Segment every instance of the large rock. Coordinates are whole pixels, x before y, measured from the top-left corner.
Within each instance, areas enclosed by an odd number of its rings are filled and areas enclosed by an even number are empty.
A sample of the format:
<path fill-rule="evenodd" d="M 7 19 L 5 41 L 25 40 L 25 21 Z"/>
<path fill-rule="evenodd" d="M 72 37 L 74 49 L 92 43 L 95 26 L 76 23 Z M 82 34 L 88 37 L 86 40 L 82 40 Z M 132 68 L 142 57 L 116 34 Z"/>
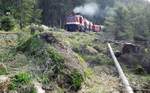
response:
<path fill-rule="evenodd" d="M 10 80 L 7 76 L 1 75 L 0 78 L 0 93 L 5 93 L 8 89 L 8 85 L 10 84 Z"/>

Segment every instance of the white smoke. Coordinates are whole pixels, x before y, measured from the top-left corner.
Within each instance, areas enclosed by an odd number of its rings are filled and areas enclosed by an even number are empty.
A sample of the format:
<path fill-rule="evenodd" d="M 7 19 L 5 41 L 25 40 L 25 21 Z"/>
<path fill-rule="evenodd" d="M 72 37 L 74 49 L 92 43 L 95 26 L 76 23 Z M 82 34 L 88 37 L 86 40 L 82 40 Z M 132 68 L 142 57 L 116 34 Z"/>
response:
<path fill-rule="evenodd" d="M 78 13 L 89 16 L 93 16 L 97 14 L 99 9 L 98 4 L 91 2 L 92 3 L 87 3 L 81 6 L 75 7 L 73 11 L 75 12 L 73 13 Z"/>

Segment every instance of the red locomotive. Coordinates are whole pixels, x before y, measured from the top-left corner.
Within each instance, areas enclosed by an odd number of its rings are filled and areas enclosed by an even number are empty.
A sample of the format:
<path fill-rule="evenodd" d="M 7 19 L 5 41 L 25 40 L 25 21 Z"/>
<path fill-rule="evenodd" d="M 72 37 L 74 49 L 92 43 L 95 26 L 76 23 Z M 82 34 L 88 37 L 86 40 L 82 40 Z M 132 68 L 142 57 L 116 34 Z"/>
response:
<path fill-rule="evenodd" d="M 89 31 L 100 32 L 101 30 L 101 25 L 97 25 L 91 22 L 85 18 L 81 15 L 80 14 L 76 14 L 72 13 L 71 15 L 67 16 L 66 21 L 65 29 L 68 31 L 75 32 L 73 31 L 78 31 L 82 32 Z"/>

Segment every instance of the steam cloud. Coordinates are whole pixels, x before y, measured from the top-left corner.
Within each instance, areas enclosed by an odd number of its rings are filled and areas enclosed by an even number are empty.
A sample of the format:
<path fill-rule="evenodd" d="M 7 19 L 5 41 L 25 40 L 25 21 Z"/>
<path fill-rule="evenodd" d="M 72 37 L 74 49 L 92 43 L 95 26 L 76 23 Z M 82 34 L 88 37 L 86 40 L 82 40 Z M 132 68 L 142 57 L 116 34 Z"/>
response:
<path fill-rule="evenodd" d="M 99 9 L 98 4 L 91 2 L 93 3 L 87 3 L 81 6 L 75 7 L 73 11 L 75 12 L 73 13 L 78 13 L 89 16 L 93 16 L 97 14 Z"/>

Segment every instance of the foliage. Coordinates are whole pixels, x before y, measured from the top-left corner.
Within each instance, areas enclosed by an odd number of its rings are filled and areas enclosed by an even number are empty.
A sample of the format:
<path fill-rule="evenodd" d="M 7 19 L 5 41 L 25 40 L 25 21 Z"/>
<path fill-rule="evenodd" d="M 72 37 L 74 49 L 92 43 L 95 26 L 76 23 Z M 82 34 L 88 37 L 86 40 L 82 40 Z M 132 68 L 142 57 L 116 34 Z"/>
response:
<path fill-rule="evenodd" d="M 17 53 L 11 49 L 2 49 L 4 50 L 0 50 L 0 61 L 2 62 L 6 62 L 14 59 L 14 55 Z"/>
<path fill-rule="evenodd" d="M 0 75 L 4 75 L 7 74 L 7 69 L 5 65 L 0 63 Z"/>
<path fill-rule="evenodd" d="M 129 23 L 128 22 L 129 18 L 128 20 L 128 14 L 129 10 L 125 7 L 120 5 L 118 5 L 118 7 L 114 10 L 116 14 L 107 18 L 105 24 L 106 24 L 108 28 L 106 29 L 111 30 L 112 33 L 114 33 L 115 39 L 119 40 L 123 39 L 121 40 L 126 40 L 130 38 L 131 39 L 133 39 L 132 32 L 131 34 L 132 30 L 129 28 L 131 28 L 131 24 Z M 130 34 L 127 33 L 131 32 L 130 33 Z"/>
<path fill-rule="evenodd" d="M 18 24 L 19 24 L 21 28 L 31 23 L 31 22 L 36 23 L 40 23 L 41 11 L 38 7 L 37 4 L 38 4 L 38 0 L 8 0 L 10 1 L 6 0 L 1 0 L 0 4 L 1 8 L 0 6 L 1 15 L 8 15 L 8 14 L 12 16 L 16 19 L 17 23 Z"/>
<path fill-rule="evenodd" d="M 18 36 L 17 42 L 17 46 L 16 47 L 20 46 L 28 40 L 31 36 L 28 31 L 30 29 L 24 28 L 24 30 L 23 28 L 24 32 L 20 32 Z M 27 30 L 27 31 L 26 32 L 26 30 Z"/>
<path fill-rule="evenodd" d="M 31 87 L 31 89 L 29 93 L 37 93 L 37 90 L 33 87 Z"/>
<path fill-rule="evenodd" d="M 16 75 L 12 78 L 11 83 L 9 87 L 10 91 L 11 90 L 17 89 L 16 88 L 21 86 L 24 85 L 29 84 L 31 80 L 31 75 L 29 73 L 25 72 L 20 72 L 20 73 Z"/>
<path fill-rule="evenodd" d="M 104 65 L 112 65 L 113 63 L 110 58 L 106 55 L 102 53 L 100 53 L 98 54 L 93 56 L 91 55 L 82 55 L 82 56 L 85 60 L 86 61 L 93 63 L 91 64 Z"/>
<path fill-rule="evenodd" d="M 71 88 L 76 91 L 80 89 L 83 81 L 84 81 L 84 79 L 82 75 L 76 70 L 72 72 L 70 76 L 69 74 L 71 81 L 70 79 L 71 83 Z"/>
<path fill-rule="evenodd" d="M 75 55 L 81 64 L 85 63 L 85 61 L 79 54 L 75 53 Z"/>
<path fill-rule="evenodd" d="M 63 56 L 58 53 L 54 48 L 50 48 L 49 46 L 48 50 L 49 56 L 52 60 L 54 62 L 64 62 L 64 60 Z"/>
<path fill-rule="evenodd" d="M 135 74 L 144 74 L 145 72 L 143 67 L 139 65 L 135 68 L 135 72 L 134 70 Z"/>
<path fill-rule="evenodd" d="M 122 40 L 133 40 L 135 36 L 140 36 L 145 38 L 148 39 L 150 34 L 149 31 L 150 30 L 149 26 L 149 22 L 146 21 L 148 20 L 150 15 L 149 10 L 150 9 L 149 5 L 150 4 L 145 1 L 136 0 L 136 1 L 131 0 L 129 1 L 125 1 L 121 0 L 121 1 L 116 2 L 115 6 L 109 11 L 114 13 L 109 13 L 107 14 L 105 22 L 106 30 L 110 32 L 106 32 L 108 33 L 112 33 L 110 34 L 113 35 L 115 39 Z"/>
<path fill-rule="evenodd" d="M 80 5 L 84 0 L 79 0 L 73 1 L 67 0 L 63 1 L 63 0 L 62 1 L 58 0 L 60 1 L 54 0 L 56 1 L 50 0 L 39 0 L 39 5 L 42 11 L 43 11 L 42 14 L 42 22 L 44 25 L 53 26 L 59 27 L 63 27 L 65 23 L 65 18 L 66 14 L 70 13 L 76 5 Z"/>
<path fill-rule="evenodd" d="M 93 74 L 94 73 L 92 69 L 90 68 L 88 68 L 84 70 L 84 76 L 87 78 L 91 77 Z"/>
<path fill-rule="evenodd" d="M 1 19 L 1 29 L 7 31 L 9 31 L 13 29 L 15 25 L 15 22 L 13 17 L 7 16 L 3 16 Z"/>
<path fill-rule="evenodd" d="M 30 38 L 26 41 L 18 46 L 17 49 L 18 51 L 27 52 L 31 54 L 32 55 L 34 55 L 36 51 L 37 53 L 38 50 L 42 50 L 40 49 L 44 46 L 44 42 L 40 39 L 38 39 L 38 35 L 36 35 Z"/>
<path fill-rule="evenodd" d="M 20 44 L 21 45 L 17 47 L 17 51 L 21 51 L 27 55 L 25 56 L 29 56 L 36 65 L 40 65 L 44 66 L 48 64 L 47 68 L 41 68 L 44 69 L 48 69 L 52 70 L 55 74 L 57 74 L 63 70 L 64 66 L 63 63 L 64 65 L 64 58 L 54 47 L 47 43 L 46 42 L 44 39 L 43 41 L 38 33 L 37 35 L 35 35 L 32 37 L 31 37 L 26 41 L 24 43 Z M 46 82 L 48 81 L 47 78 L 43 78 L 43 76 L 42 79 L 44 79 L 44 83 L 46 80 Z"/>
<path fill-rule="evenodd" d="M 43 74 L 42 72 L 42 76 L 38 76 L 41 77 L 37 79 L 42 82 L 44 84 L 49 84 L 50 80 L 49 76 L 47 75 L 50 73 L 45 73 Z"/>
<path fill-rule="evenodd" d="M 52 64 L 50 65 L 54 66 L 53 71 L 56 73 L 58 73 L 62 71 L 64 67 L 63 63 L 64 65 L 64 57 L 55 50 L 54 48 L 50 47 L 47 49 L 48 54 L 52 61 Z"/>

